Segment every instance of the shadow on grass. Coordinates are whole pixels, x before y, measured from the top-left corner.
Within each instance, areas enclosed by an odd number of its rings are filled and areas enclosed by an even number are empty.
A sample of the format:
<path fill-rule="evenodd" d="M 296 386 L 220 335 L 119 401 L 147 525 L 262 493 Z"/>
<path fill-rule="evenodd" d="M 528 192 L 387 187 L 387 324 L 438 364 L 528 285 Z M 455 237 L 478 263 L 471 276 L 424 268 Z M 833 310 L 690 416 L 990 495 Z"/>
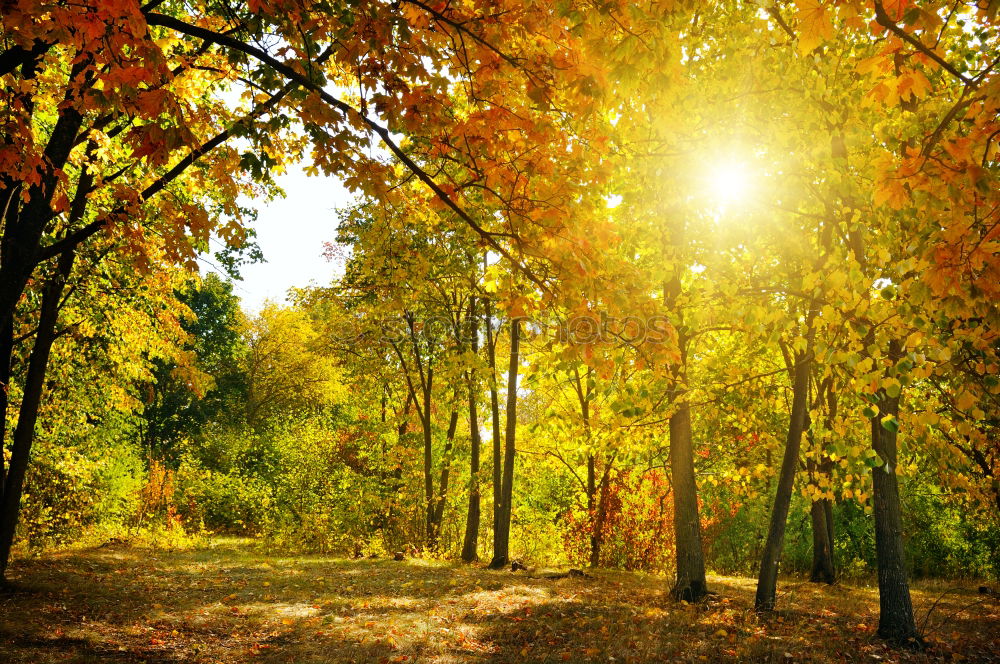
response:
<path fill-rule="evenodd" d="M 199 550 L 166 552 L 120 546 L 66 552 L 16 564 L 11 571 L 21 590 L 0 595 L 0 663 L 254 662 L 316 664 L 419 662 L 451 663 L 598 662 L 636 663 L 675 661 L 791 662 L 864 661 L 936 661 L 953 653 L 942 646 L 922 654 L 895 653 L 873 638 L 878 600 L 873 590 L 783 583 L 779 613 L 762 620 L 752 610 L 753 580 L 714 578 L 711 586 L 722 594 L 721 600 L 692 607 L 669 601 L 666 580 L 649 576 L 600 572 L 595 578 L 551 580 L 423 561 L 354 560 L 260 554 L 247 541 Z M 988 662 L 1000 645 L 996 604 L 988 612 L 957 614 L 947 628 L 959 634 L 965 659 Z M 968 598 L 957 594 L 942 611 L 959 610 Z"/>

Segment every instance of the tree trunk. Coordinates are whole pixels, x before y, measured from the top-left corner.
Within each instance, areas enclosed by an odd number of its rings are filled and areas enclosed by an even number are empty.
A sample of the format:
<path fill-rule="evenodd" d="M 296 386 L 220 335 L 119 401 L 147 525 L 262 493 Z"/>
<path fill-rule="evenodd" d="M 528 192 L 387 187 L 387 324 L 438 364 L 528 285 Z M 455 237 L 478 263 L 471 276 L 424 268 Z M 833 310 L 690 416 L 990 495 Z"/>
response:
<path fill-rule="evenodd" d="M 835 571 L 832 552 L 833 542 L 833 534 L 831 501 L 826 498 L 812 500 L 810 507 L 810 515 L 812 534 L 812 563 L 809 582 L 833 584 L 835 580 Z M 812 457 L 805 462 L 811 483 L 815 484 L 819 476 L 830 477 L 832 463 L 825 462 L 819 465 Z M 816 451 L 814 436 L 810 430 L 809 437 L 813 450 Z"/>
<path fill-rule="evenodd" d="M 14 339 L 13 332 L 13 320 L 6 323 L 0 323 L 0 495 L 1 497 L 6 476 L 6 465 L 5 458 L 2 452 L 6 445 L 6 432 L 7 416 L 9 408 L 9 394 L 12 371 L 12 363 Z"/>
<path fill-rule="evenodd" d="M 772 611 L 775 606 L 777 581 L 784 536 L 796 471 L 799 461 L 799 453 L 807 416 L 809 377 L 812 363 L 810 347 L 805 353 L 794 354 L 793 383 L 793 399 L 782 464 L 779 477 L 768 535 L 765 545 L 761 563 L 755 599 L 755 609 L 759 611 Z"/>
<path fill-rule="evenodd" d="M 872 470 L 876 550 L 880 603 L 879 636 L 896 644 L 919 645 L 921 640 L 916 628 L 908 583 L 902 534 L 900 498 L 896 473 L 897 455 L 897 433 L 883 425 L 882 418 L 891 417 L 898 422 L 899 406 L 899 397 L 890 397 L 881 389 L 878 395 L 879 412 L 871 421 L 872 448 L 878 453 L 881 466 Z M 890 357 L 898 350 L 898 343 L 890 349 Z"/>
<path fill-rule="evenodd" d="M 478 537 L 481 513 L 480 491 L 479 486 L 480 454 L 481 441 L 478 420 L 477 385 L 475 370 L 471 370 L 466 373 L 468 390 L 470 441 L 471 446 L 470 465 L 469 498 L 465 533 L 461 557 L 464 562 L 471 562 L 478 560 Z M 475 307 L 476 299 L 472 298 L 469 311 L 470 327 L 470 343 L 473 356 L 478 355 L 478 326 Z"/>
<path fill-rule="evenodd" d="M 825 537 L 821 537 L 828 548 L 817 548 L 814 538 L 813 581 L 824 582 L 831 584 L 836 581 L 836 567 L 833 549 L 835 541 L 834 536 L 833 501 L 825 498 L 821 500 L 823 525 L 826 532 Z M 833 387 L 832 379 L 828 379 L 824 385 L 826 398 L 825 427 L 827 431 L 832 430 L 838 409 L 838 396 Z M 819 471 L 827 477 L 832 477 L 834 463 L 828 455 L 824 454 L 821 461 L 818 465 Z M 813 525 L 814 529 L 819 525 L 814 521 Z"/>
<path fill-rule="evenodd" d="M 434 530 L 434 514 L 435 508 L 433 474 L 433 444 L 431 414 L 431 382 L 427 380 L 423 392 L 423 407 L 420 414 L 422 427 L 423 441 L 423 466 L 425 501 L 425 543 L 430 548 L 435 547 L 436 537 Z M 428 376 L 432 376 L 429 369 Z"/>
<path fill-rule="evenodd" d="M 587 455 L 587 511 L 588 517 L 591 521 L 590 548 L 590 567 L 596 567 L 599 560 L 599 551 L 600 545 L 597 538 L 597 532 L 595 520 L 595 508 L 597 500 L 596 463 L 595 457 L 592 453 Z"/>
<path fill-rule="evenodd" d="M 387 526 L 392 523 L 397 493 L 403 488 L 402 475 L 402 464 L 397 462 L 395 466 L 389 473 L 392 482 L 387 483 L 384 498 L 387 504 L 384 522 Z M 409 412 L 413 397 L 412 392 L 407 392 L 407 398 L 401 413 L 401 418 L 397 428 L 397 445 L 402 448 L 409 422 Z"/>
<path fill-rule="evenodd" d="M 504 446 L 501 499 L 499 519 L 494 525 L 494 555 L 489 567 L 493 569 L 500 569 L 509 562 L 509 540 L 511 523 L 513 478 L 515 454 L 517 383 L 519 363 L 519 339 L 520 321 L 512 318 L 510 328 L 510 358 L 507 387 L 506 426 Z"/>
<path fill-rule="evenodd" d="M 488 361 L 490 369 L 490 377 L 489 381 L 492 437 L 492 479 L 494 540 L 496 536 L 496 528 L 501 520 L 502 488 L 502 442 L 499 415 L 499 400 L 496 368 L 496 339 L 493 335 L 492 310 L 490 302 L 487 298 L 485 305 Z"/>
<path fill-rule="evenodd" d="M 606 520 L 607 512 L 608 490 L 608 473 L 606 472 L 601 483 L 597 505 L 597 512 L 594 518 L 594 532 L 592 536 L 592 543 L 590 559 L 589 563 L 591 568 L 595 568 L 600 566 L 600 558 L 604 535 L 604 531 Z"/>
<path fill-rule="evenodd" d="M 458 410 L 452 410 L 449 420 L 449 424 L 446 436 L 446 442 L 442 458 L 442 465 L 438 488 L 438 494 L 433 515 L 433 536 L 431 544 L 431 549 L 435 549 L 439 546 L 444 513 L 449 485 L 450 465 L 458 419 Z"/>
<path fill-rule="evenodd" d="M 835 583 L 835 573 L 832 552 L 832 526 L 828 519 L 832 511 L 829 499 L 821 499 L 812 501 L 810 513 L 812 525 L 813 543 L 813 559 L 810 577 L 811 582 L 831 584 Z"/>
<path fill-rule="evenodd" d="M 696 479 L 694 469 L 690 405 L 684 399 L 677 406 L 669 421 L 671 477 L 674 499 L 674 515 L 676 550 L 676 578 L 672 593 L 675 599 L 691 602 L 698 601 L 706 596 L 707 590 L 700 526 Z"/>
<path fill-rule="evenodd" d="M 674 599 L 692 602 L 702 600 L 708 593 L 701 536 L 697 487 L 694 468 L 693 445 L 690 404 L 687 400 L 686 389 L 687 356 L 688 336 L 678 329 L 678 348 L 681 354 L 680 364 L 673 370 L 673 397 L 676 407 L 669 420 L 670 460 L 671 483 L 673 492 L 676 559 L 676 578 L 671 592 Z M 664 301 L 668 309 L 674 309 L 679 323 L 683 323 L 682 310 L 678 308 L 678 300 L 683 290 L 679 276 L 675 275 L 664 284 Z M 681 241 L 685 230 L 680 226 L 674 230 L 674 241 Z"/>
<path fill-rule="evenodd" d="M 42 299 L 34 345 L 30 354 L 23 393 L 11 447 L 11 458 L 0 498 L 0 583 L 5 580 L 18 520 L 24 479 L 30 456 L 38 413 L 44 389 L 44 381 L 52 345 L 56 337 L 56 327 L 60 302 L 65 283 L 71 273 L 75 256 L 75 252 L 66 252 L 60 256 L 56 274 L 46 284 Z"/>

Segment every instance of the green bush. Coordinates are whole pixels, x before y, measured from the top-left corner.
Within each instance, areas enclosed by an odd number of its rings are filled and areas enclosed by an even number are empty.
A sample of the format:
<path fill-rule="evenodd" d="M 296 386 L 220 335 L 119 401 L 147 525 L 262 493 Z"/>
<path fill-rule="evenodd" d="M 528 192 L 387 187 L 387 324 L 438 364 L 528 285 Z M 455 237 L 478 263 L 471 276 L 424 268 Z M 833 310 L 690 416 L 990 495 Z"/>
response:
<path fill-rule="evenodd" d="M 67 544 L 81 537 L 87 529 L 99 526 L 108 531 L 123 528 L 134 515 L 145 476 L 141 461 L 136 450 L 130 444 L 111 445 L 99 454 L 87 447 L 61 447 L 40 439 L 36 444 L 26 478 L 18 529 L 19 543 L 30 550 Z"/>

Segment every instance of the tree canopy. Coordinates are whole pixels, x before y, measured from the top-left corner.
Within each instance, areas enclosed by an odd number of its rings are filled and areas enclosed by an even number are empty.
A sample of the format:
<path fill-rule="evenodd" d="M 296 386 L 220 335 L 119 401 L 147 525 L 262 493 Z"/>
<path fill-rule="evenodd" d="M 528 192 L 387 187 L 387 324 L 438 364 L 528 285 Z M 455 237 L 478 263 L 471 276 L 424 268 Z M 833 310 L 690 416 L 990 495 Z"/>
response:
<path fill-rule="evenodd" d="M 1000 574 L 1000 53 L 997 3 L 930 0 L 781 0 L 772 3 L 364 0 L 149 0 L 0 0 L 0 211 L 0 578 L 15 552 L 118 531 L 251 534 L 279 546 L 342 555 L 453 557 L 498 569 L 542 561 L 669 573 L 669 595 L 686 605 L 714 599 L 713 571 L 754 575 L 756 612 L 779 610 L 782 572 L 805 572 L 817 583 L 870 572 L 878 577 L 880 636 L 894 645 L 927 646 L 911 600 L 910 579 L 929 573 L 988 577 Z M 355 201 L 330 220 L 327 250 L 344 268 L 328 283 L 294 288 L 286 301 L 244 313 L 229 281 L 264 252 L 253 240 L 257 211 L 282 194 L 278 176 L 298 164 L 312 176 L 340 179 Z M 214 254 L 226 275 L 199 274 L 198 260 Z"/>

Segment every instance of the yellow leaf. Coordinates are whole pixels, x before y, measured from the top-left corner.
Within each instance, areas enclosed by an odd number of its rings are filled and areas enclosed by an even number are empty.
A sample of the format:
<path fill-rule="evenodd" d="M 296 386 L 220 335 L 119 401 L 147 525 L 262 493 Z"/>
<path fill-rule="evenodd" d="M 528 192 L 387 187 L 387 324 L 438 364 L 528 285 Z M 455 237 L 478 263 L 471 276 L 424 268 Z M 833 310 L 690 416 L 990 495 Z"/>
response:
<path fill-rule="evenodd" d="M 798 8 L 796 15 L 799 21 L 798 48 L 800 54 L 807 55 L 826 40 L 832 38 L 834 33 L 833 26 L 821 2 L 817 0 L 796 0 L 795 4 Z"/>
<path fill-rule="evenodd" d="M 964 390 L 956 400 L 956 407 L 960 410 L 964 411 L 967 410 L 976 403 L 976 396 L 967 390 Z"/>

